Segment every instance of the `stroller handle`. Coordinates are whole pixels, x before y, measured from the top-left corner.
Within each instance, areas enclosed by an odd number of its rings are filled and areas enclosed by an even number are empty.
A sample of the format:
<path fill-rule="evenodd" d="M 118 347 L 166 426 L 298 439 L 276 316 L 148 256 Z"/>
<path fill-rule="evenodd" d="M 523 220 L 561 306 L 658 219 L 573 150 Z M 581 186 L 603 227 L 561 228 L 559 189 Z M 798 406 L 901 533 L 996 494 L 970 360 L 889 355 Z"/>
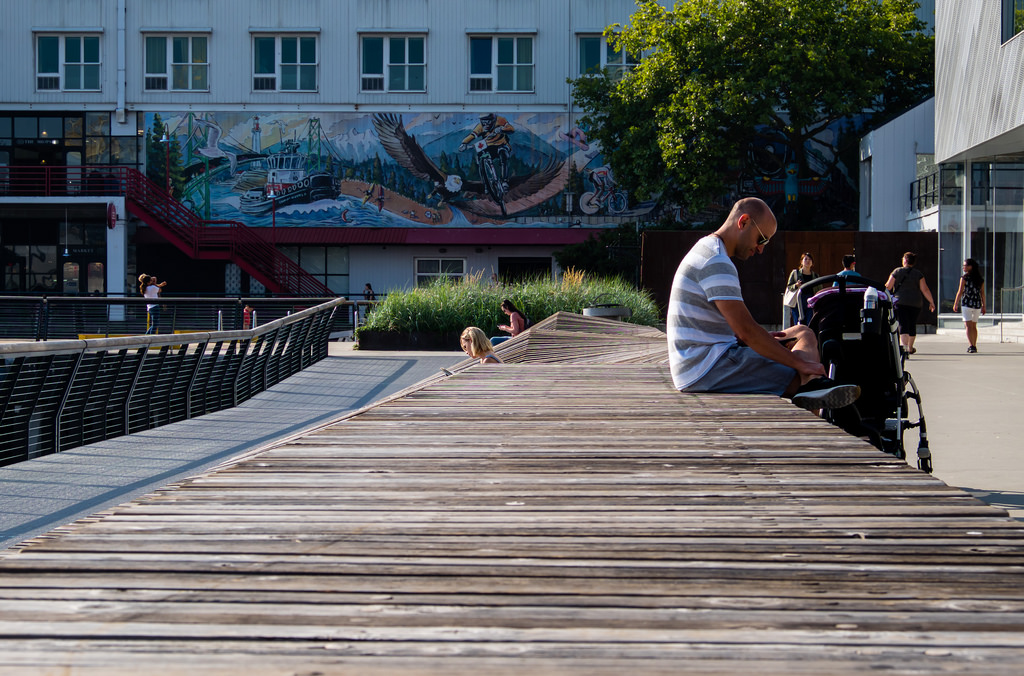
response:
<path fill-rule="evenodd" d="M 801 285 L 797 294 L 800 319 L 802 323 L 808 313 L 808 300 L 824 287 L 829 286 L 837 286 L 841 295 L 845 294 L 848 286 L 859 288 L 873 287 L 884 293 L 888 293 L 885 284 L 862 276 L 832 274 L 813 279 Z"/>

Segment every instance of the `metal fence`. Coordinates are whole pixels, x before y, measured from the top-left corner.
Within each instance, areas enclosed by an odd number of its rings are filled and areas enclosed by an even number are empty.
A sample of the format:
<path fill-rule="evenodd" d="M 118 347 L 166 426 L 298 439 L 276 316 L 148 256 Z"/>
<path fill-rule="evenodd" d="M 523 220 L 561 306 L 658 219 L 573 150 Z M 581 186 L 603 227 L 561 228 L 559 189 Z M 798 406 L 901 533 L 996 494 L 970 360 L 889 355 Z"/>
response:
<path fill-rule="evenodd" d="M 91 296 L 0 296 L 0 339 L 41 340 L 102 338 L 145 334 L 149 326 L 146 305 L 153 300 L 139 297 Z M 187 333 L 228 330 L 246 330 L 335 299 L 321 298 L 162 298 L 158 301 L 162 309 L 159 333 Z M 332 328 L 332 332 L 351 332 L 372 303 L 346 300 L 340 303 Z"/>
<path fill-rule="evenodd" d="M 23 343 L 0 344 L 0 466 L 127 434 L 134 433 L 235 406 L 325 357 L 335 316 L 348 302 L 339 298 L 247 330 Z"/>

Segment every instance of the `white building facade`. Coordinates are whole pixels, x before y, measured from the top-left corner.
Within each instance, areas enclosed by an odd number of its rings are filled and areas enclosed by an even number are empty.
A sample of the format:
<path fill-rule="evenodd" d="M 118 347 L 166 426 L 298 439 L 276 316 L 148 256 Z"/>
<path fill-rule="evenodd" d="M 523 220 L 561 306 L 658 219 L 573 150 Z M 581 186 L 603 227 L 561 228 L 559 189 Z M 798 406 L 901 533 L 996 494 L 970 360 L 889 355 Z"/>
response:
<path fill-rule="evenodd" d="M 601 152 L 577 126 L 568 80 L 597 67 L 629 68 L 634 60 L 609 48 L 601 34 L 609 24 L 626 22 L 636 5 L 630 0 L 204 0 L 54 0 L 32 3 L 0 0 L 5 64 L 0 73 L 0 245 L 6 291 L 130 293 L 132 279 L 140 270 L 170 280 L 175 290 L 236 294 L 260 290 L 232 263 L 191 260 L 136 218 L 125 196 L 94 188 L 104 177 L 143 174 L 206 221 L 240 223 L 277 247 L 338 294 L 358 297 L 367 281 L 380 293 L 440 276 L 558 274 L 553 252 L 620 223 L 643 220 L 651 206 L 629 204 L 605 169 Z"/>
<path fill-rule="evenodd" d="M 1024 4 L 1019 0 L 939 0 L 937 4 L 936 33 L 935 159 L 941 168 L 938 224 L 940 243 L 940 300 L 945 311 L 950 309 L 964 257 L 978 259 L 985 274 L 989 311 L 1022 312 L 1020 287 L 1024 276 L 1024 33 Z"/>

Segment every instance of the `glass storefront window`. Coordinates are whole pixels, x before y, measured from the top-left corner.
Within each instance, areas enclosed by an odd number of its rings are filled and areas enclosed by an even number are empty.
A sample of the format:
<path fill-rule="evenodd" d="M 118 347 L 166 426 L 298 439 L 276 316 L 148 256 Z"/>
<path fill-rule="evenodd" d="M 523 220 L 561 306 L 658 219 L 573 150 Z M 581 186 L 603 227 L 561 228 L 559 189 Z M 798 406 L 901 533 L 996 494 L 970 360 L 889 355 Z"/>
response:
<path fill-rule="evenodd" d="M 137 160 L 137 153 L 136 151 L 137 141 L 135 137 L 111 137 L 111 159 L 114 164 L 135 164 Z"/>
<path fill-rule="evenodd" d="M 81 117 L 67 117 L 65 120 L 65 125 L 64 134 L 66 139 L 79 139 L 83 137 L 83 121 Z"/>
<path fill-rule="evenodd" d="M 94 262 L 88 264 L 87 292 L 91 294 L 102 294 L 105 289 L 105 268 L 104 263 Z"/>
<path fill-rule="evenodd" d="M 961 273 L 964 228 L 961 202 L 963 193 L 964 169 L 962 164 L 942 165 L 940 170 L 941 200 L 939 215 L 939 262 L 937 300 L 937 312 L 942 313 L 950 313 Z"/>
<path fill-rule="evenodd" d="M 110 113 L 105 112 L 101 113 L 86 113 L 86 127 L 88 136 L 109 136 L 111 127 L 110 124 Z"/>
<path fill-rule="evenodd" d="M 38 127 L 37 118 L 33 117 L 14 117 L 14 136 L 18 139 L 29 139 L 36 140 L 38 133 Z"/>
<path fill-rule="evenodd" d="M 109 164 L 110 160 L 110 147 L 108 138 L 104 137 L 90 137 L 86 139 L 86 159 L 88 164 Z"/>
<path fill-rule="evenodd" d="M 46 140 L 56 140 L 62 138 L 63 126 L 63 122 L 62 118 L 39 118 L 39 138 Z"/>

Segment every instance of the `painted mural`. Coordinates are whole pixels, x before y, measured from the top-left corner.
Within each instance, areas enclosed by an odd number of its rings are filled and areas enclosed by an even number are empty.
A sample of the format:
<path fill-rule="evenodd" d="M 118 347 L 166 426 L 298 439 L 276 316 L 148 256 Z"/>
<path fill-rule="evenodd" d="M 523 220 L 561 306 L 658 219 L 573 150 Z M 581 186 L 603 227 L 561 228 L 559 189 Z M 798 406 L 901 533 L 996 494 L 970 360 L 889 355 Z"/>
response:
<path fill-rule="evenodd" d="M 652 211 L 653 204 L 631 205 L 596 147 L 580 129 L 568 126 L 565 114 L 533 113 L 504 114 L 499 111 L 485 114 L 441 113 L 304 114 L 294 113 L 148 113 L 145 121 L 149 132 L 148 175 L 160 185 L 166 180 L 174 195 L 206 219 L 240 221 L 250 226 L 295 227 L 426 227 L 570 227 L 587 215 L 587 225 L 614 225 L 626 219 L 635 220 Z"/>

